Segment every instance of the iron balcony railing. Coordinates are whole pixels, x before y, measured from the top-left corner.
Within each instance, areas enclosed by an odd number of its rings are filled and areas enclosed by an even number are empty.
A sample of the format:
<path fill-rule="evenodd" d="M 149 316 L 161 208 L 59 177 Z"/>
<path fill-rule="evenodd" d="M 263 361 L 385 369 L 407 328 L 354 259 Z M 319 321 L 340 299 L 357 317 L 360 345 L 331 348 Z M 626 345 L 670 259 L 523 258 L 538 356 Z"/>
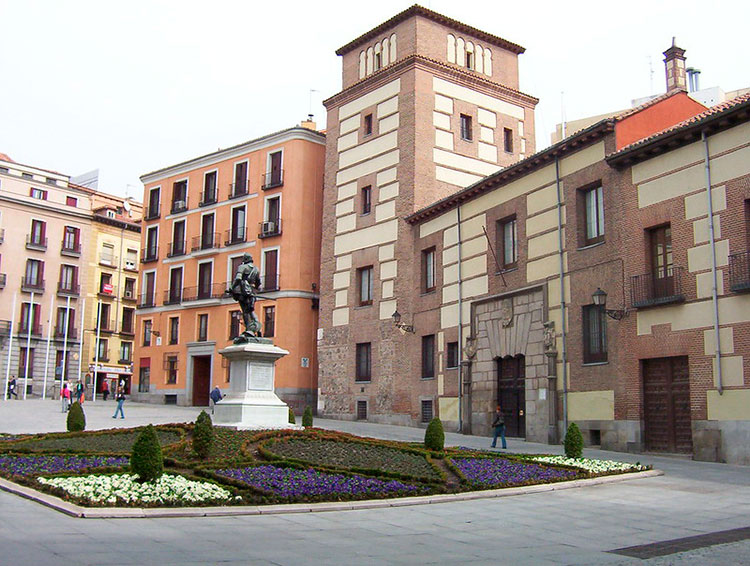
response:
<path fill-rule="evenodd" d="M 248 180 L 235 182 L 230 184 L 230 190 L 229 199 L 238 198 L 244 196 L 248 194 Z"/>
<path fill-rule="evenodd" d="M 54 334 L 55 338 L 64 339 L 65 337 L 65 328 L 56 326 L 54 330 Z M 76 340 L 78 335 L 78 329 L 73 327 L 68 329 L 67 336 L 68 340 Z"/>
<path fill-rule="evenodd" d="M 279 275 L 277 274 L 273 275 L 269 274 L 270 275 L 263 275 L 261 279 L 261 291 L 274 291 L 279 289 Z"/>
<path fill-rule="evenodd" d="M 216 188 L 211 189 L 207 189 L 202 192 L 201 197 L 199 204 L 201 207 L 216 203 L 217 201 L 217 194 L 218 192 Z"/>
<path fill-rule="evenodd" d="M 281 234 L 281 222 L 278 218 L 259 223 L 259 232 L 258 237 L 262 239 L 270 237 L 277 236 Z"/>
<path fill-rule="evenodd" d="M 187 201 L 185 197 L 185 199 L 176 199 L 172 201 L 171 208 L 171 213 L 173 214 L 177 213 L 182 212 L 188 209 Z"/>
<path fill-rule="evenodd" d="M 186 254 L 186 240 L 176 241 L 170 243 L 168 250 L 167 257 L 172 257 L 184 255 Z"/>
<path fill-rule="evenodd" d="M 163 304 L 168 305 L 179 304 L 182 300 L 183 292 L 183 288 L 177 288 L 173 289 L 169 289 L 164 291 L 164 297 Z"/>
<path fill-rule="evenodd" d="M 160 218 L 160 203 L 157 203 L 152 206 L 148 206 L 145 211 L 144 218 L 146 220 L 152 220 Z"/>
<path fill-rule="evenodd" d="M 158 246 L 151 246 L 142 249 L 141 256 L 141 263 L 146 263 L 153 262 L 158 260 Z"/>
<path fill-rule="evenodd" d="M 63 241 L 61 247 L 61 254 L 66 255 L 79 257 L 81 254 L 81 242 L 67 242 Z"/>
<path fill-rule="evenodd" d="M 155 292 L 149 293 L 144 293 L 140 295 L 137 306 L 139 308 L 147 308 L 155 306 Z"/>
<path fill-rule="evenodd" d="M 225 232 L 225 245 L 227 246 L 246 242 L 247 238 L 246 237 L 247 229 L 243 226 L 238 226 L 230 229 Z"/>
<path fill-rule="evenodd" d="M 730 288 L 732 292 L 743 292 L 750 291 L 750 252 L 743 252 L 733 254 L 729 256 L 730 284 Z"/>
<path fill-rule="evenodd" d="M 27 320 L 24 319 L 19 322 L 18 327 L 18 332 L 25 335 L 29 334 L 29 326 Z M 31 323 L 31 335 L 38 336 L 42 335 L 42 328 L 41 324 L 37 323 Z"/>
<path fill-rule="evenodd" d="M 633 308 L 642 308 L 685 301 L 682 289 L 682 283 L 683 267 L 673 267 L 666 268 L 663 274 L 649 273 L 631 277 L 631 304 Z"/>
<path fill-rule="evenodd" d="M 99 331 L 104 332 L 111 333 L 115 331 L 115 325 L 113 320 L 105 320 L 97 321 L 97 325 L 93 328 L 94 332 Z"/>
<path fill-rule="evenodd" d="M 58 295 L 65 295 L 76 296 L 80 295 L 80 284 L 76 283 L 58 282 L 57 291 Z"/>
<path fill-rule="evenodd" d="M 31 249 L 42 250 L 46 250 L 48 245 L 48 238 L 46 237 L 37 236 L 33 234 L 28 234 L 26 241 L 26 248 Z"/>
<path fill-rule="evenodd" d="M 220 246 L 220 233 L 209 233 L 194 237 L 192 240 L 192 251 L 194 252 L 203 250 L 218 249 Z"/>
<path fill-rule="evenodd" d="M 228 295 L 227 286 L 227 282 L 222 283 L 214 283 L 210 285 L 204 285 L 193 287 L 187 287 L 183 289 L 182 302 L 211 299 L 220 299 Z"/>
<path fill-rule="evenodd" d="M 44 291 L 45 285 L 45 280 L 39 277 L 33 278 L 28 278 L 23 276 L 21 285 L 22 291 L 30 292 L 31 291 L 37 292 Z"/>
<path fill-rule="evenodd" d="M 283 173 L 283 169 L 279 169 L 274 171 L 268 172 L 262 175 L 262 186 L 263 190 L 267 190 L 273 188 L 282 186 L 284 177 Z"/>

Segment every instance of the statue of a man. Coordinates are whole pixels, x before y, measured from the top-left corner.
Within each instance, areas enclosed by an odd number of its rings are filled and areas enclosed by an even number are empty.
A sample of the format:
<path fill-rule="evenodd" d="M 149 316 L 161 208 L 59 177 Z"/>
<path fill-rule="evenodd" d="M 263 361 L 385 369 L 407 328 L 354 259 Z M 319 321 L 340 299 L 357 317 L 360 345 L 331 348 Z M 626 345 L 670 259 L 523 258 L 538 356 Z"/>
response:
<path fill-rule="evenodd" d="M 241 343 L 248 342 L 249 338 L 256 338 L 260 336 L 261 329 L 261 325 L 254 311 L 254 305 L 256 301 L 256 296 L 261 284 L 259 269 L 253 263 L 253 259 L 250 253 L 245 253 L 242 262 L 239 266 L 236 273 L 230 289 L 233 299 L 237 301 L 241 308 L 243 320 L 245 327 L 245 332 L 234 340 L 234 343 Z"/>

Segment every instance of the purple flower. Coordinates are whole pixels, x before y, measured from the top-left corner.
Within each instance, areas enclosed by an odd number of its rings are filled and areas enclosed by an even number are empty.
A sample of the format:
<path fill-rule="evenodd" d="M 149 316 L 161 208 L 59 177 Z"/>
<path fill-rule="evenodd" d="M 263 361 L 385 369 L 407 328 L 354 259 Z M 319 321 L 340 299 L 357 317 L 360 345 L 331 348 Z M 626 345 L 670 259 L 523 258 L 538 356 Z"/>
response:
<path fill-rule="evenodd" d="M 110 457 L 63 455 L 17 456 L 8 456 L 0 455 L 0 470 L 6 473 L 14 475 L 29 475 L 66 472 L 78 472 L 84 470 L 106 467 L 122 467 L 128 465 L 129 457 Z"/>
<path fill-rule="evenodd" d="M 520 463 L 501 458 L 455 458 L 450 461 L 456 466 L 470 484 L 483 487 L 523 484 L 534 482 L 535 483 L 565 479 L 573 479 L 578 473 L 571 470 L 562 470 L 534 464 Z"/>

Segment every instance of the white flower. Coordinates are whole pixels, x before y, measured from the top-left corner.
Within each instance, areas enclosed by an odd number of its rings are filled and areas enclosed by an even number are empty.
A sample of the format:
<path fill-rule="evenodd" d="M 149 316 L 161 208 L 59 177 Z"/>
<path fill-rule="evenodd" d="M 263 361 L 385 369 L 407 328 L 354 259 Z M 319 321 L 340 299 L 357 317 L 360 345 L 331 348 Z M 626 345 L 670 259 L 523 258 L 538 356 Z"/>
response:
<path fill-rule="evenodd" d="M 532 456 L 527 459 L 539 462 L 550 463 L 548 464 L 571 466 L 581 468 L 590 472 L 597 473 L 613 472 L 638 471 L 648 470 L 648 466 L 605 460 L 600 460 L 585 458 L 569 458 L 565 456 Z"/>

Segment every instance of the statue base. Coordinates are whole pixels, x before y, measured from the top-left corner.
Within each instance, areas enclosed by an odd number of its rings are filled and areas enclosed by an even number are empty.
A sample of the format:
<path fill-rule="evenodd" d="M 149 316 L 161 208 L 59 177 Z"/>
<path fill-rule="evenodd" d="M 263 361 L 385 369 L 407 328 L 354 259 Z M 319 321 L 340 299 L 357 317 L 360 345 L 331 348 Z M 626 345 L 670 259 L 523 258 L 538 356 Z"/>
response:
<path fill-rule="evenodd" d="M 302 427 L 288 423 L 289 408 L 274 392 L 275 377 L 275 361 L 290 353 L 273 345 L 272 341 L 264 338 L 257 338 L 252 342 L 233 345 L 219 351 L 230 363 L 230 389 L 226 396 L 215 405 L 213 421 L 214 425 L 232 427 L 242 430 L 285 429 L 297 429 Z"/>

